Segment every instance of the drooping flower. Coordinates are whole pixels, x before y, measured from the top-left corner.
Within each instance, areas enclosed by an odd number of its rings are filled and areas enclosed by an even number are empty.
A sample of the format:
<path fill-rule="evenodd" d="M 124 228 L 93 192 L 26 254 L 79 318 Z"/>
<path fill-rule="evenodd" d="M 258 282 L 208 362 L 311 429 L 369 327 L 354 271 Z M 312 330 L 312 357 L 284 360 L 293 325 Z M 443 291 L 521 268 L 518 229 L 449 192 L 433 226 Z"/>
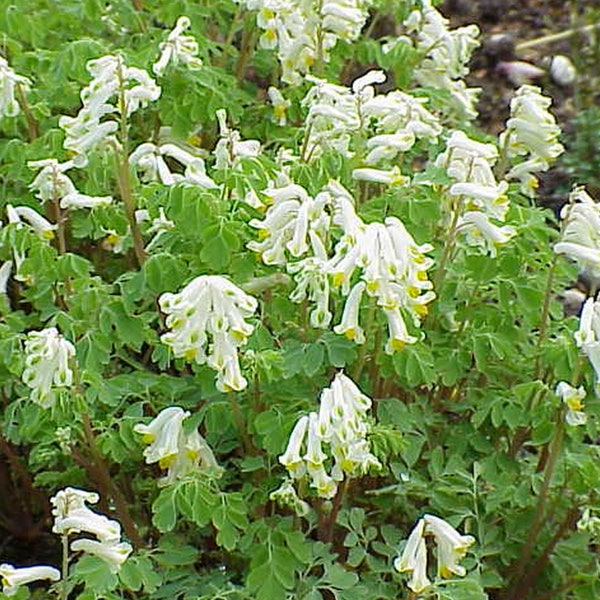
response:
<path fill-rule="evenodd" d="M 69 364 L 75 355 L 75 347 L 60 334 L 56 328 L 52 327 L 43 330 L 30 332 L 25 343 L 25 368 L 22 375 L 23 382 L 32 389 L 31 399 L 42 407 L 47 408 L 54 403 L 56 390 L 71 387 L 73 378 L 73 372 Z"/>
<path fill-rule="evenodd" d="M 74 533 L 88 533 L 93 535 L 103 542 L 113 542 L 119 540 L 121 535 L 121 528 L 119 523 L 95 512 L 87 507 L 87 503 L 96 504 L 99 500 L 98 494 L 68 487 L 56 494 L 50 501 L 53 507 L 52 513 L 55 517 L 53 532 L 59 534 L 68 536 Z"/>
<path fill-rule="evenodd" d="M 178 19 L 174 28 L 169 34 L 165 42 L 160 43 L 161 54 L 157 62 L 153 65 L 152 70 L 156 76 L 161 77 L 169 64 L 177 65 L 180 62 L 187 65 L 191 69 L 199 69 L 202 65 L 202 61 L 197 57 L 199 49 L 197 41 L 191 36 L 183 35 L 183 32 L 190 27 L 191 23 L 190 18 L 183 16 Z"/>
<path fill-rule="evenodd" d="M 27 584 L 42 580 L 59 581 L 61 578 L 60 571 L 54 567 L 46 566 L 38 566 L 19 568 L 13 566 L 7 563 L 0 565 L 0 581 L 2 584 L 2 593 L 7 596 L 15 595 L 20 587 Z"/>
<path fill-rule="evenodd" d="M 110 571 L 114 573 L 118 572 L 131 553 L 134 548 L 127 542 L 120 542 L 114 541 L 110 542 L 85 539 L 80 539 L 72 542 L 70 547 L 73 552 L 81 551 L 93 556 L 96 556 L 108 564 Z"/>
<path fill-rule="evenodd" d="M 223 109 L 218 109 L 216 113 L 219 125 L 220 133 L 220 138 L 213 152 L 216 160 L 213 168 L 220 170 L 231 168 L 235 168 L 238 164 L 240 159 L 255 157 L 259 155 L 261 151 L 261 143 L 257 140 L 242 140 L 239 131 L 231 129 L 227 123 L 227 112 Z"/>
<path fill-rule="evenodd" d="M 162 335 L 161 340 L 173 350 L 174 355 L 199 364 L 207 364 L 218 372 L 216 386 L 221 391 L 240 391 L 246 387 L 247 382 L 241 374 L 239 366 L 238 348 L 245 344 L 254 327 L 244 320 L 255 312 L 258 305 L 257 301 L 224 277 L 203 275 L 196 278 L 177 294 L 165 293 L 159 299 L 160 308 L 167 314 L 166 324 L 170 331 Z"/>
<path fill-rule="evenodd" d="M 462 535 L 448 523 L 444 520 L 433 515 L 426 514 L 417 523 L 410 535 L 403 552 L 394 562 L 394 567 L 400 572 L 409 572 L 412 576 L 407 586 L 415 593 L 420 593 L 430 586 L 431 582 L 427 576 L 427 549 L 425 540 L 427 536 L 433 537 L 437 548 L 437 576 L 443 579 L 450 578 L 454 575 L 463 577 L 467 571 L 458 562 L 464 558 L 469 547 L 475 542 L 475 537 L 468 535 Z"/>
<path fill-rule="evenodd" d="M 49 221 L 35 210 L 27 206 L 21 206 L 13 207 L 9 205 L 7 207 L 7 212 L 10 210 L 12 214 L 9 213 L 9 220 L 12 221 L 23 222 L 23 220 L 30 225 L 33 230 L 41 239 L 48 240 L 52 240 L 54 237 L 54 232 L 58 226 L 49 222 Z"/>
<path fill-rule="evenodd" d="M 5 117 L 14 117 L 19 114 L 20 110 L 19 102 L 15 96 L 17 89 L 20 87 L 23 93 L 29 89 L 31 82 L 28 78 L 17 74 L 9 65 L 5 58 L 0 57 L 0 118 Z"/>
<path fill-rule="evenodd" d="M 168 407 L 160 412 L 148 425 L 138 423 L 134 427 L 134 431 L 142 435 L 144 443 L 149 445 L 144 451 L 145 463 L 150 464 L 158 463 L 161 468 L 168 470 L 167 475 L 159 480 L 159 486 L 168 485 L 179 479 L 200 468 L 217 472 L 219 468 L 213 453 L 206 441 L 197 430 L 186 434 L 183 428 L 183 421 L 191 414 L 179 407 Z"/>
<path fill-rule="evenodd" d="M 270 500 L 275 501 L 280 505 L 290 507 L 297 515 L 302 517 L 307 515 L 310 510 L 310 505 L 306 502 L 300 499 L 293 484 L 293 480 L 286 479 L 278 489 L 270 493 L 269 498 Z"/>

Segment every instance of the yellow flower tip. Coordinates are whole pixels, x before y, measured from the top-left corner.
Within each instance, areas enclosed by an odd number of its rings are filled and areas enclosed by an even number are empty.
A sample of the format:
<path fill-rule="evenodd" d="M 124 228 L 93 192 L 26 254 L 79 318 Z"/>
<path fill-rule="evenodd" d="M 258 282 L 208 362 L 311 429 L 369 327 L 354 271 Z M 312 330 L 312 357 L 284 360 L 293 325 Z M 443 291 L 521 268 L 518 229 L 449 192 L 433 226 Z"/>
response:
<path fill-rule="evenodd" d="M 286 108 L 282 105 L 279 105 L 274 107 L 274 113 L 277 118 L 281 118 L 285 116 L 286 112 Z"/>
<path fill-rule="evenodd" d="M 188 138 L 187 143 L 189 143 L 189 144 L 197 147 L 201 146 L 202 142 L 202 136 L 198 135 L 195 135 Z"/>
<path fill-rule="evenodd" d="M 42 237 L 43 239 L 50 240 L 54 239 L 55 235 L 53 230 L 52 230 L 49 229 L 42 232 Z"/>
<path fill-rule="evenodd" d="M 379 287 L 379 283 L 376 281 L 370 281 L 369 283 L 368 281 L 366 288 L 368 292 L 372 293 L 376 292 Z"/>
<path fill-rule="evenodd" d="M 155 435 L 151 433 L 148 432 L 143 434 L 142 439 L 143 443 L 148 444 L 149 444 L 153 443 L 155 439 Z"/>
<path fill-rule="evenodd" d="M 344 332 L 344 336 L 350 340 L 354 340 L 356 337 L 356 329 L 354 328 L 349 328 Z"/>
<path fill-rule="evenodd" d="M 260 229 L 258 232 L 258 238 L 259 240 L 263 240 L 267 238 L 269 234 L 269 232 L 265 229 Z"/>
<path fill-rule="evenodd" d="M 110 233 L 105 239 L 105 243 L 110 245 L 114 245 L 119 242 L 120 238 L 119 234 L 114 233 Z"/>
<path fill-rule="evenodd" d="M 231 329 L 231 335 L 233 339 L 237 342 L 241 342 L 245 340 L 247 338 L 246 337 L 242 332 Z"/>
<path fill-rule="evenodd" d="M 261 15 L 266 19 L 270 19 L 274 18 L 275 14 L 271 9 L 267 8 L 262 8 L 261 11 Z"/>
<path fill-rule="evenodd" d="M 416 276 L 419 281 L 427 281 L 427 275 L 426 271 L 417 271 Z"/>
<path fill-rule="evenodd" d="M 186 452 L 186 457 L 190 460 L 194 460 L 199 456 L 199 452 L 196 450 L 191 449 L 187 449 Z"/>
<path fill-rule="evenodd" d="M 427 305 L 419 304 L 414 306 L 414 310 L 419 316 L 424 317 L 428 314 L 428 309 Z"/>
<path fill-rule="evenodd" d="M 508 202 L 508 197 L 505 195 L 501 195 L 494 200 L 493 203 L 497 205 L 506 204 L 504 203 Z"/>
<path fill-rule="evenodd" d="M 409 286 L 407 289 L 408 295 L 413 298 L 417 298 L 419 296 L 420 290 L 414 286 Z"/>
<path fill-rule="evenodd" d="M 159 460 L 159 464 L 160 468 L 164 469 L 168 469 L 175 461 L 177 457 L 177 454 L 172 454 L 162 458 Z"/>
<path fill-rule="evenodd" d="M 193 360 L 196 358 L 197 354 L 197 350 L 195 348 L 191 348 L 187 350 L 186 350 L 184 354 L 184 358 L 187 360 Z"/>
<path fill-rule="evenodd" d="M 442 578 L 447 579 L 451 578 L 453 577 L 453 573 L 446 567 L 444 565 L 440 565 L 439 569 L 439 573 Z"/>
<path fill-rule="evenodd" d="M 333 285 L 335 286 L 339 286 L 343 283 L 345 278 L 343 273 L 334 273 L 332 278 L 333 280 Z"/>
<path fill-rule="evenodd" d="M 584 405 L 580 398 L 575 397 L 567 399 L 567 404 L 570 410 L 574 411 L 579 412 L 583 411 L 584 407 Z"/>
<path fill-rule="evenodd" d="M 271 40 L 276 40 L 277 38 L 277 32 L 273 29 L 267 29 L 263 34 L 266 39 Z"/>
<path fill-rule="evenodd" d="M 393 351 L 400 351 L 404 349 L 406 345 L 406 343 L 402 340 L 395 338 L 391 338 L 390 341 L 390 345 Z"/>

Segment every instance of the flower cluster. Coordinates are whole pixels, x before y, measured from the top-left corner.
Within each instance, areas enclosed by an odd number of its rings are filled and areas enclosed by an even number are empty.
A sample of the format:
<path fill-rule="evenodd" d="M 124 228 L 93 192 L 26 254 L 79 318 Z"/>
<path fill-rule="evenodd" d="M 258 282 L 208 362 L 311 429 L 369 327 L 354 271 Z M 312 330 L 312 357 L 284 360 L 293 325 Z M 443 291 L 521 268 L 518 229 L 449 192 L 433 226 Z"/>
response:
<path fill-rule="evenodd" d="M 59 570 L 53 567 L 47 566 L 37 566 L 21 568 L 17 568 L 7 563 L 0 565 L 0 581 L 2 585 L 2 593 L 7 596 L 11 596 L 15 595 L 20 587 L 37 581 L 44 580 L 59 581 L 61 577 Z"/>
<path fill-rule="evenodd" d="M 340 226 L 344 233 L 327 265 L 328 272 L 332 275 L 334 285 L 341 286 L 342 293 L 347 296 L 341 323 L 333 329 L 336 333 L 343 334 L 357 343 L 364 343 L 364 335 L 359 324 L 359 310 L 363 292 L 376 299 L 378 305 L 383 311 L 388 323 L 389 337 L 385 350 L 391 354 L 409 344 L 415 343 L 418 338 L 410 334 L 403 315 L 408 315 L 416 328 L 420 327 L 421 320 L 428 312 L 427 304 L 434 299 L 433 284 L 428 280 L 427 271 L 433 264 L 433 260 L 424 255 L 433 249 L 429 244 L 418 245 L 397 217 L 388 217 L 385 222 L 365 224 L 356 214 L 348 195 L 341 195 L 335 198 L 334 223 Z M 360 280 L 350 288 L 356 270 L 360 270 Z"/>
<path fill-rule="evenodd" d="M 321 395 L 319 413 L 313 412 L 300 418 L 292 431 L 286 451 L 279 458 L 279 462 L 286 467 L 290 476 L 297 481 L 307 474 L 311 480 L 310 484 L 316 491 L 318 496 L 331 499 L 336 493 L 338 484 L 346 477 L 356 477 L 366 473 L 371 468 L 380 469 L 381 465 L 375 456 L 370 452 L 369 443 L 366 438 L 369 428 L 367 420 L 367 413 L 372 404 L 371 399 L 360 391 L 353 381 L 340 372 L 335 377 L 330 387 L 323 390 Z M 330 455 L 325 453 L 323 446 L 329 447 Z M 330 457 L 332 461 L 328 471 L 328 464 Z"/>
<path fill-rule="evenodd" d="M 481 143 L 468 138 L 462 131 L 454 131 L 447 142 L 446 150 L 436 158 L 436 165 L 446 169 L 449 176 L 457 182 L 449 187 L 448 193 L 454 205 L 448 212 L 449 218 L 458 212 L 458 230 L 466 233 L 467 243 L 472 246 L 482 246 L 492 257 L 496 255 L 498 247 L 504 244 L 516 234 L 513 227 L 496 225 L 489 219 L 504 222 L 509 208 L 509 202 L 506 193 L 507 185 L 505 181 L 497 182 L 492 169 L 498 157 L 498 151 L 494 145 Z"/>
<path fill-rule="evenodd" d="M 199 469 L 212 470 L 218 473 L 219 469 L 212 451 L 206 441 L 196 429 L 189 433 L 185 433 L 182 422 L 191 414 L 179 407 L 168 407 L 160 412 L 148 425 L 138 424 L 134 426 L 134 431 L 142 435 L 144 443 L 149 445 L 144 451 L 145 460 L 147 464 L 158 463 L 161 468 L 168 470 L 167 475 L 159 480 L 159 486 L 170 485 L 175 481 Z"/>
<path fill-rule="evenodd" d="M 201 157 L 194 155 L 175 144 L 169 143 L 158 146 L 146 141 L 136 148 L 129 158 L 129 163 L 140 171 L 143 181 L 147 182 L 154 181 L 159 181 L 165 185 L 171 186 L 181 182 L 196 185 L 208 189 L 215 189 L 219 186 L 207 175 L 204 161 Z M 173 173 L 167 164 L 164 157 L 173 159 L 185 167 L 184 174 Z"/>
<path fill-rule="evenodd" d="M 521 192 L 532 196 L 539 183 L 533 173 L 547 170 L 552 162 L 563 152 L 564 148 L 558 141 L 561 132 L 554 117 L 548 109 L 551 104 L 551 99 L 542 95 L 540 88 L 529 85 L 524 85 L 517 90 L 511 104 L 511 115 L 506 124 L 506 129 L 500 136 L 499 142 L 510 159 L 521 156 L 527 157 L 524 161 L 514 166 L 507 174 L 508 179 L 521 181 Z"/>
<path fill-rule="evenodd" d="M 113 573 L 118 572 L 124 562 L 132 551 L 132 547 L 129 543 L 121 541 L 121 528 L 119 523 L 95 512 L 90 509 L 87 504 L 96 504 L 99 499 L 98 494 L 69 487 L 58 492 L 50 501 L 53 507 L 52 513 L 55 518 L 53 532 L 67 537 L 73 534 L 87 533 L 98 539 L 78 539 L 70 544 L 71 550 L 75 552 L 81 551 L 97 557 L 106 562 Z"/>
<path fill-rule="evenodd" d="M 557 384 L 555 392 L 558 398 L 562 400 L 567 407 L 567 412 L 565 416 L 565 420 L 569 425 L 573 426 L 584 425 L 587 421 L 587 417 L 583 409 L 584 408 L 583 401 L 586 395 L 584 387 L 575 388 L 566 382 L 561 381 Z"/>
<path fill-rule="evenodd" d="M 25 368 L 22 375 L 23 382 L 32 389 L 31 399 L 43 407 L 50 407 L 54 403 L 56 389 L 67 388 L 72 385 L 73 373 L 68 363 L 75 356 L 75 347 L 61 335 L 56 328 L 52 327 L 43 330 L 30 332 L 25 343 Z"/>
<path fill-rule="evenodd" d="M 583 188 L 575 188 L 570 194 L 569 203 L 564 206 L 561 212 L 561 216 L 565 221 L 560 241 L 554 245 L 554 251 L 559 254 L 563 254 L 577 262 L 583 275 L 593 279 L 600 277 L 600 206 L 587 193 Z"/>
<path fill-rule="evenodd" d="M 23 92 L 27 91 L 31 83 L 29 79 L 16 73 L 9 65 L 5 58 L 0 56 L 0 118 L 5 117 L 13 117 L 19 114 L 20 108 L 18 100 L 15 97 L 15 93 L 18 88 Z"/>
<path fill-rule="evenodd" d="M 445 90 L 450 94 L 450 108 L 457 118 L 471 120 L 478 115 L 475 106 L 480 90 L 477 88 L 468 88 L 463 79 L 469 73 L 468 64 L 472 52 L 479 44 L 479 29 L 475 24 L 452 30 L 448 29 L 448 21 L 432 4 L 431 0 L 424 0 L 422 9 L 412 12 L 404 24 L 409 32 L 417 32 L 416 49 L 424 56 L 413 72 L 414 77 L 421 86 Z"/>
<path fill-rule="evenodd" d="M 311 143 L 306 142 L 306 156 L 315 157 L 323 150 L 332 150 L 347 157 L 353 156 L 352 141 L 359 132 L 367 153 L 364 160 L 367 168 L 380 167 L 390 167 L 390 163 L 401 153 L 410 150 L 418 138 L 437 139 L 442 130 L 438 119 L 424 107 L 427 101 L 399 91 L 393 91 L 386 94 L 376 94 L 373 85 L 386 82 L 386 75 L 381 71 L 372 70 L 353 82 L 351 88 L 333 84 L 317 79 L 312 79 L 315 83 L 301 103 L 309 109 L 306 121 Z M 381 172 L 374 170 L 358 169 L 353 174 L 354 178 L 387 183 L 391 179 L 393 183 L 400 181 L 399 173 Z"/>
<path fill-rule="evenodd" d="M 258 304 L 255 298 L 245 293 L 224 277 L 203 275 L 196 278 L 179 293 L 165 293 L 160 297 L 159 302 L 162 311 L 167 314 L 166 325 L 171 331 L 162 335 L 161 340 L 173 350 L 175 356 L 201 364 L 205 363 L 218 372 L 216 384 L 220 391 L 239 391 L 245 388 L 247 383 L 240 370 L 238 354 L 238 347 L 245 344 L 254 327 L 244 320 L 255 312 Z"/>
<path fill-rule="evenodd" d="M 189 17 L 183 16 L 178 19 L 174 28 L 169 34 L 165 42 L 160 43 L 160 48 L 161 54 L 157 62 L 153 65 L 152 70 L 157 77 L 161 77 L 169 64 L 185 63 L 190 69 L 197 69 L 202 66 L 202 62 L 197 56 L 199 49 L 197 41 L 191 36 L 183 35 L 183 32 L 190 27 L 191 23 Z"/>
<path fill-rule="evenodd" d="M 113 202 L 113 198 L 109 196 L 101 197 L 94 197 L 78 192 L 66 171 L 74 166 L 73 160 L 61 164 L 55 159 L 46 159 L 27 163 L 29 167 L 41 169 L 28 188 L 36 193 L 36 197 L 43 202 L 52 201 L 60 201 L 60 208 L 93 208 L 99 206 L 105 206 Z"/>
<path fill-rule="evenodd" d="M 112 139 L 119 126 L 116 120 L 101 120 L 106 116 L 116 113 L 128 117 L 142 106 L 158 99 L 161 90 L 147 72 L 138 68 L 126 66 L 121 55 L 107 55 L 98 59 L 89 61 L 85 67 L 93 78 L 89 85 L 80 92 L 83 106 L 75 117 L 63 116 L 59 118 L 59 125 L 65 132 L 64 147 L 75 154 L 73 161 L 75 166 L 82 167 L 87 164 L 87 153 Z M 111 105 L 111 100 L 116 102 Z"/>
<path fill-rule="evenodd" d="M 465 568 L 459 565 L 459 561 L 465 556 L 468 549 L 476 540 L 470 535 L 462 535 L 443 519 L 426 513 L 418 522 L 410 534 L 403 552 L 394 562 L 394 566 L 400 573 L 407 572 L 412 574 L 407 586 L 418 595 L 432 584 L 427 576 L 427 551 L 425 537 L 433 536 L 437 549 L 437 575 L 441 578 L 450 578 L 454 575 L 459 576 L 464 576 L 466 572 Z"/>
<path fill-rule="evenodd" d="M 263 32 L 258 43 L 262 48 L 276 49 L 282 69 L 282 79 L 286 84 L 299 85 L 316 60 L 328 61 L 329 57 L 329 50 L 334 47 L 338 39 L 352 41 L 358 36 L 368 16 L 368 2 L 357 0 L 326 0 L 318 4 L 301 0 L 235 0 L 249 9 L 258 11 L 256 24 Z"/>

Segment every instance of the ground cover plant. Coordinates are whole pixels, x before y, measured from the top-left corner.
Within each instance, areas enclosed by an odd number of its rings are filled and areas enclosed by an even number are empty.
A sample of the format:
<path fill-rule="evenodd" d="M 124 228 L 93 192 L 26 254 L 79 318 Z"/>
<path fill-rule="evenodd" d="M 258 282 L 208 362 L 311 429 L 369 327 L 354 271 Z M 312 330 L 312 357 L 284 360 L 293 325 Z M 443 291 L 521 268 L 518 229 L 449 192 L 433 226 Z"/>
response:
<path fill-rule="evenodd" d="M 2 181 L 0 243 L 0 459 L 1 597 L 278 600 L 427 599 L 448 600 L 590 598 L 599 597 L 597 547 L 600 530 L 597 381 L 600 374 L 600 305 L 595 298 L 600 266 L 600 209 L 580 180 L 559 215 L 535 204 L 538 179 L 564 152 L 550 99 L 531 83 L 515 89 L 504 130 L 495 137 L 476 128 L 478 90 L 465 84 L 471 52 L 480 44 L 477 26 L 452 28 L 431 0 L 275 0 L 128 2 L 15 0 L 0 12 L 0 177 Z M 591 283 L 579 316 L 565 316 L 560 296 L 579 275 Z"/>

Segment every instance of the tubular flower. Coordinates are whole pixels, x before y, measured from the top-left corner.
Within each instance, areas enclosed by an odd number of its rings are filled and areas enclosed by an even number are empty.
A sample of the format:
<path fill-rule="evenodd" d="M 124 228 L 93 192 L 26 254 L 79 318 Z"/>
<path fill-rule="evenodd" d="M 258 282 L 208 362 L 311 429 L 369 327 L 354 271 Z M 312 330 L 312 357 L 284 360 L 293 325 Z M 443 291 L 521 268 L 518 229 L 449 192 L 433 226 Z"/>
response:
<path fill-rule="evenodd" d="M 117 120 L 101 121 L 105 116 L 122 112 L 128 117 L 141 107 L 159 98 L 161 90 L 145 70 L 126 66 L 121 56 L 107 55 L 87 63 L 86 68 L 93 78 L 89 85 L 81 91 L 82 107 L 76 117 L 62 116 L 59 120 L 59 125 L 65 132 L 64 147 L 75 155 L 73 161 L 75 166 L 82 167 L 87 164 L 87 154 L 101 145 L 114 140 L 114 135 L 118 128 Z"/>
<path fill-rule="evenodd" d="M 12 211 L 12 218 L 16 218 L 20 222 L 26 221 L 39 237 L 45 240 L 52 240 L 54 237 L 54 232 L 57 228 L 57 225 L 51 223 L 36 211 L 28 206 L 19 206 L 17 207 L 9 207 Z"/>
<path fill-rule="evenodd" d="M 52 405 L 55 399 L 55 393 L 57 389 L 68 388 L 72 385 L 73 373 L 68 363 L 75 355 L 75 347 L 60 334 L 57 329 L 52 327 L 41 331 L 30 332 L 25 343 L 25 368 L 22 375 L 23 382 L 32 390 L 31 399 L 42 407 L 46 408 Z"/>
<path fill-rule="evenodd" d="M 219 124 L 220 134 L 220 138 L 214 150 L 215 162 L 214 168 L 220 170 L 231 168 L 235 168 L 238 164 L 240 159 L 255 157 L 259 155 L 261 151 L 261 143 L 257 140 L 248 140 L 242 141 L 239 131 L 230 129 L 227 123 L 227 112 L 223 109 L 218 109 L 216 114 Z"/>
<path fill-rule="evenodd" d="M 36 581 L 44 580 L 59 581 L 61 578 L 60 571 L 54 567 L 46 566 L 37 566 L 21 568 L 17 568 L 7 563 L 0 565 L 0 581 L 2 584 L 2 593 L 7 596 L 15 595 L 20 587 Z"/>
<path fill-rule="evenodd" d="M 600 206 L 596 204 L 583 188 L 576 188 L 570 193 L 569 203 L 561 210 L 561 219 L 566 220 L 561 239 L 554 247 L 554 251 L 559 254 L 564 254 L 578 263 L 581 271 L 584 275 L 594 278 L 600 276 Z"/>
<path fill-rule="evenodd" d="M 179 407 L 168 407 L 159 413 L 149 425 L 140 424 L 134 425 L 134 431 L 142 435 L 144 443 L 150 445 L 144 450 L 145 462 L 149 464 L 158 463 L 161 468 L 168 470 L 167 476 L 159 480 L 159 486 L 168 485 L 198 469 L 219 471 L 214 454 L 202 436 L 195 430 L 188 434 L 184 433 L 183 422 L 190 414 Z"/>
<path fill-rule="evenodd" d="M 272 86 L 267 89 L 269 99 L 273 107 L 275 121 L 281 126 L 285 126 L 287 122 L 286 113 L 287 109 L 291 106 L 291 102 L 284 98 L 280 90 Z"/>
<path fill-rule="evenodd" d="M 191 23 L 189 17 L 183 16 L 178 19 L 174 28 L 169 34 L 166 41 L 160 44 L 160 48 L 161 54 L 157 62 L 153 65 L 152 70 L 157 77 L 161 77 L 169 64 L 185 63 L 190 69 L 197 69 L 202 66 L 202 62 L 197 56 L 199 49 L 197 41 L 191 36 L 183 35 L 183 32 L 190 27 Z"/>
<path fill-rule="evenodd" d="M 521 190 L 531 196 L 537 187 L 537 181 L 533 173 L 547 170 L 552 162 L 565 150 L 558 140 L 561 132 L 554 116 L 547 110 L 551 104 L 551 99 L 542 95 L 539 87 L 528 85 L 523 85 L 516 91 L 515 96 L 511 102 L 511 115 L 506 124 L 506 130 L 500 134 L 499 145 L 504 148 L 508 158 L 514 158 L 520 156 L 526 156 L 527 160 L 518 164 L 508 172 L 507 179 L 520 181 L 522 185 Z"/>
<path fill-rule="evenodd" d="M 310 486 L 315 489 L 318 497 L 331 498 L 336 494 L 338 483 L 346 477 L 355 477 L 365 474 L 371 469 L 380 469 L 381 465 L 375 456 L 371 454 L 366 436 L 368 432 L 367 412 L 371 405 L 371 399 L 364 395 L 348 377 L 339 372 L 334 379 L 330 388 L 326 388 L 322 391 L 319 411 L 300 417 L 293 430 L 285 453 L 279 457 L 279 462 L 284 465 L 293 479 L 300 479 L 306 475 L 310 478 Z"/>
<path fill-rule="evenodd" d="M 432 584 L 427 577 L 427 552 L 425 540 L 426 536 L 433 536 L 437 549 L 437 576 L 441 578 L 450 578 L 454 575 L 463 577 L 467 572 L 459 563 L 475 540 L 471 535 L 462 535 L 448 523 L 439 517 L 427 514 L 419 520 L 410 535 L 403 552 L 394 562 L 394 567 L 400 572 L 408 572 L 412 574 L 408 587 L 416 593 L 420 593 Z"/>
<path fill-rule="evenodd" d="M 112 573 L 117 573 L 134 548 L 127 542 L 112 542 L 98 541 L 87 539 L 80 539 L 72 542 L 70 547 L 73 552 L 81 551 L 101 559 L 108 564 L 109 568 Z"/>
<path fill-rule="evenodd" d="M 244 320 L 255 312 L 258 304 L 254 298 L 246 294 L 227 279 L 220 276 L 199 276 L 191 282 L 178 294 L 166 293 L 160 297 L 159 302 L 162 311 L 167 314 L 166 325 L 171 331 L 162 335 L 161 340 L 173 350 L 175 356 L 201 364 L 205 363 L 218 372 L 216 386 L 221 391 L 239 391 L 245 388 L 248 383 L 239 371 L 238 348 L 245 343 L 254 328 Z"/>
<path fill-rule="evenodd" d="M 0 57 L 0 118 L 5 117 L 14 117 L 18 115 L 20 111 L 20 107 L 15 95 L 16 90 L 19 86 L 23 92 L 27 91 L 31 83 L 29 79 L 16 73 L 9 65 L 5 58 Z"/>
<path fill-rule="evenodd" d="M 269 498 L 270 500 L 275 501 L 281 506 L 289 506 L 297 515 L 302 517 L 307 515 L 310 510 L 310 505 L 299 498 L 291 480 L 287 479 L 278 489 L 270 493 Z"/>

